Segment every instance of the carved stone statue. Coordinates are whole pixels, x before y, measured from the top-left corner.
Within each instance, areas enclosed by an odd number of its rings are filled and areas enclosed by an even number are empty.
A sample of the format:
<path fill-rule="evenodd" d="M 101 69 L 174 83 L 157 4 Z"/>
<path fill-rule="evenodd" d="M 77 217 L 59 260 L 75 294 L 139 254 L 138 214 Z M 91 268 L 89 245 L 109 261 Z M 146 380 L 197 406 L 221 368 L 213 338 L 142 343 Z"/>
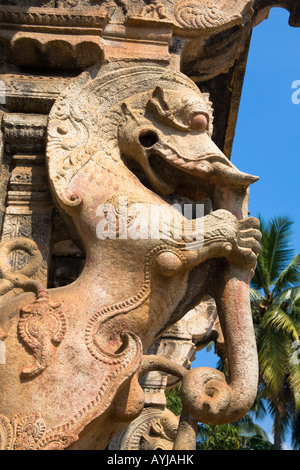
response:
<path fill-rule="evenodd" d="M 47 161 L 53 197 L 71 227 L 76 227 L 86 251 L 86 262 L 83 272 L 74 283 L 57 289 L 47 290 L 37 282 L 30 292 L 17 297 L 3 307 L 0 313 L 2 335 L 6 350 L 6 364 L 0 368 L 0 444 L 5 449 L 105 449 L 110 437 L 121 431 L 142 412 L 145 398 L 138 378 L 152 370 L 161 370 L 183 379 L 183 410 L 174 449 L 190 448 L 198 420 L 210 424 L 233 422 L 245 414 L 255 399 L 257 387 L 257 361 L 249 298 L 249 283 L 255 267 L 260 238 L 258 221 L 247 214 L 248 186 L 258 178 L 240 172 L 211 141 L 212 115 L 209 102 L 190 79 L 170 66 L 152 62 L 118 61 L 91 68 L 73 80 L 57 100 L 49 116 L 47 143 Z M 229 377 L 215 370 L 204 368 L 189 370 L 165 358 L 143 354 L 164 332 L 207 296 L 215 298 L 227 350 Z M 209 196 L 214 211 L 198 219 L 189 220 L 178 209 L 167 201 L 173 194 L 197 202 Z M 158 209 L 162 215 L 158 222 L 156 217 Z"/>

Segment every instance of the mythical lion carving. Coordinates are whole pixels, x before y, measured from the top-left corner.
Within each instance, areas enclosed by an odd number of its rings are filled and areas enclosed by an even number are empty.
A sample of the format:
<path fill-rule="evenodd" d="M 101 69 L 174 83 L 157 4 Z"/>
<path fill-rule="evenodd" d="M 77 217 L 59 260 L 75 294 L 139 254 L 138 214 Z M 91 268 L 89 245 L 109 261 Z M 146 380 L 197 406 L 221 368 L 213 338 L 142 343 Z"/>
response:
<path fill-rule="evenodd" d="M 191 80 L 169 66 L 152 63 L 117 62 L 90 69 L 75 79 L 56 102 L 49 116 L 47 155 L 50 182 L 55 200 L 69 222 L 76 227 L 86 251 L 86 265 L 80 277 L 71 285 L 49 291 L 40 297 L 33 292 L 21 295 L 0 310 L 0 324 L 6 348 L 6 364 L 0 367 L 0 447 L 12 449 L 104 449 L 111 437 L 119 432 L 143 410 L 144 397 L 138 378 L 151 370 L 162 370 L 183 379 L 183 412 L 174 448 L 189 448 L 197 420 L 212 424 L 230 422 L 245 414 L 256 397 L 257 379 L 256 347 L 250 312 L 248 285 L 255 266 L 260 237 L 257 219 L 247 217 L 248 186 L 257 179 L 240 172 L 212 142 L 212 110 L 208 100 Z M 227 349 L 229 376 L 207 368 L 189 371 L 167 359 L 143 355 L 159 336 L 208 295 L 215 299 Z M 212 200 L 213 213 L 189 221 L 171 202 L 174 195 L 198 203 L 206 196 Z M 150 213 L 152 207 L 160 209 L 165 217 L 154 223 Z M 24 374 L 33 352 L 34 358 L 31 374 Z"/>

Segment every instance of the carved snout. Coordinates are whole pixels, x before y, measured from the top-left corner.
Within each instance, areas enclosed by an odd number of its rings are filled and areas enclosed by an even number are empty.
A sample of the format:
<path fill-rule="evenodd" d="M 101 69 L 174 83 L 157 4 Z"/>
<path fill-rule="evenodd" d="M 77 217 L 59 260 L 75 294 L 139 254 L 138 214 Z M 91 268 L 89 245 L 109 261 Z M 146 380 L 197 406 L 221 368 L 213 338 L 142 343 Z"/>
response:
<path fill-rule="evenodd" d="M 256 399 L 258 380 L 258 366 L 255 337 L 253 328 L 248 289 L 249 275 L 240 269 L 230 268 L 227 274 L 231 277 L 224 280 L 224 284 L 218 286 L 223 293 L 216 299 L 219 316 L 224 336 L 228 363 L 227 377 L 219 371 L 205 367 L 190 370 L 183 376 L 182 391 L 183 410 L 174 447 L 174 450 L 190 449 L 194 451 L 197 432 L 197 423 L 200 422 L 211 425 L 229 424 L 236 421 L 245 415 L 250 409 Z"/>
<path fill-rule="evenodd" d="M 246 414 L 254 403 L 257 394 L 258 374 L 258 367 L 256 347 L 247 283 L 245 277 L 245 272 L 238 268 L 235 269 L 235 275 L 231 267 L 230 274 L 231 278 L 226 280 L 222 293 L 217 301 L 217 306 L 222 329 L 224 335 L 228 361 L 228 377 L 216 370 L 208 368 L 200 368 L 189 371 L 183 379 L 182 393 L 184 406 L 195 420 L 208 424 L 226 424 L 236 421 Z"/>

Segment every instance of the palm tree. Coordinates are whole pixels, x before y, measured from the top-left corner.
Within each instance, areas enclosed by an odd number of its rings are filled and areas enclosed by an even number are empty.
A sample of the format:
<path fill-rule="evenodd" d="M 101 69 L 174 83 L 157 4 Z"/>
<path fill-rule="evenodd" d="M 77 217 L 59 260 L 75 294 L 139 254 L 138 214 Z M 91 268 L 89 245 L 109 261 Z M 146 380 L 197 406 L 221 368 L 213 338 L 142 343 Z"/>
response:
<path fill-rule="evenodd" d="M 286 217 L 277 217 L 266 223 L 261 219 L 262 244 L 254 277 L 251 284 L 251 298 L 253 317 L 256 334 L 260 372 L 259 398 L 266 399 L 270 413 L 274 419 L 274 450 L 281 449 L 285 431 L 292 429 L 293 444 L 295 448 L 300 448 L 300 436 L 298 431 L 300 426 L 300 369 L 297 349 L 300 345 L 300 252 L 295 257 L 291 247 L 292 221 Z"/>
<path fill-rule="evenodd" d="M 234 423 L 225 425 L 213 425 L 198 424 L 197 449 L 200 450 L 271 450 L 273 446 L 268 439 L 267 433 L 259 426 L 255 424 L 249 413 L 245 417 Z"/>

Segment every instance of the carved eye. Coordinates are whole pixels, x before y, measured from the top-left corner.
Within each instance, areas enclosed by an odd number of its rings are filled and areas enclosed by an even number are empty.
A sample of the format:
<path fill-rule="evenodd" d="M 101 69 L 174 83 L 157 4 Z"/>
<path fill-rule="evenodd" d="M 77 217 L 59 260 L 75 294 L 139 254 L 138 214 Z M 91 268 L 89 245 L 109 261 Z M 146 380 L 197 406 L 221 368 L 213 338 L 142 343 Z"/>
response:
<path fill-rule="evenodd" d="M 152 147 L 158 140 L 158 136 L 156 132 L 154 130 L 150 129 L 144 129 L 139 135 L 139 141 L 143 147 L 148 148 Z"/>
<path fill-rule="evenodd" d="M 190 121 L 190 126 L 192 129 L 204 132 L 205 131 L 208 129 L 208 120 L 206 116 L 204 114 L 200 113 L 197 113 L 193 115 Z"/>

